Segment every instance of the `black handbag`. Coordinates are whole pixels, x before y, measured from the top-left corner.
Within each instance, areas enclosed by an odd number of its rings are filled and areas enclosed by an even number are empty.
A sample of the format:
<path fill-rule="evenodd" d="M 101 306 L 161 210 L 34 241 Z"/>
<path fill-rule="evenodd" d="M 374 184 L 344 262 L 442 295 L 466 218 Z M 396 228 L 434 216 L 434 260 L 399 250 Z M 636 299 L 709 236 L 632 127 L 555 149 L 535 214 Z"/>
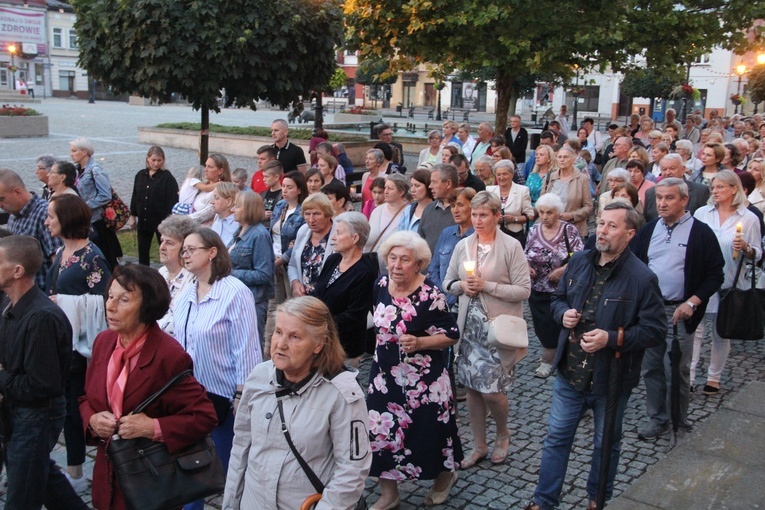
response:
<path fill-rule="evenodd" d="M 751 279 L 751 287 L 747 289 L 740 289 L 736 288 L 744 261 L 743 254 L 739 254 L 739 259 L 733 288 L 720 290 L 720 300 L 716 324 L 716 330 L 719 336 L 726 339 L 759 340 L 763 338 L 763 313 L 758 290 L 755 285 L 755 276 L 754 265 L 752 265 Z"/>
<path fill-rule="evenodd" d="M 108 457 L 120 488 L 124 495 L 129 510 L 159 510 L 176 508 L 205 497 L 220 493 L 224 490 L 226 475 L 212 440 L 209 435 L 196 443 L 173 453 L 169 452 L 165 444 L 145 438 L 131 439 L 122 439 L 115 435 L 108 443 L 107 448 Z M 192 370 L 188 369 L 177 375 L 158 391 L 135 408 L 131 414 L 140 413 L 166 391 L 185 377 L 192 374 Z"/>

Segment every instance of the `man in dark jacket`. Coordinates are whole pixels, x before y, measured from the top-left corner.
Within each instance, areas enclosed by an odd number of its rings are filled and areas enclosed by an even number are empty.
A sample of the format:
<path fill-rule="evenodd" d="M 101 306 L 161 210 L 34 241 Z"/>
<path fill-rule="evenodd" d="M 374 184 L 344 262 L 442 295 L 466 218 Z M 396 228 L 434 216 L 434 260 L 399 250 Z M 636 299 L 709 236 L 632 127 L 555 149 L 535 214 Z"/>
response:
<path fill-rule="evenodd" d="M 662 342 L 667 330 L 662 299 L 656 275 L 627 248 L 635 234 L 639 220 L 638 213 L 625 203 L 615 202 L 606 206 L 598 222 L 595 249 L 578 252 L 571 258 L 552 301 L 551 308 L 554 320 L 563 327 L 553 365 L 559 371 L 554 384 L 547 436 L 544 443 L 538 484 L 528 510 L 549 510 L 558 507 L 569 456 L 580 418 L 588 407 L 592 409 L 596 426 L 592 459 L 587 485 L 590 507 L 594 509 L 599 483 L 602 439 L 608 388 L 610 360 L 620 351 L 623 369 L 620 381 L 606 498 L 610 498 L 619 458 L 623 415 L 632 389 L 639 384 L 641 359 L 645 350 Z"/>
<path fill-rule="evenodd" d="M 709 186 L 687 180 L 685 177 L 685 168 L 681 157 L 677 154 L 668 154 L 661 159 L 660 164 L 662 178 L 676 178 L 681 179 L 686 183 L 688 190 L 688 201 L 686 208 L 692 216 L 698 208 L 707 205 L 710 194 Z M 656 201 L 656 193 L 654 188 L 649 188 L 645 194 L 645 200 L 644 215 L 648 223 L 659 218 Z"/>
<path fill-rule="evenodd" d="M 505 132 L 505 137 L 507 146 L 510 150 L 515 160 L 516 168 L 516 172 L 522 172 L 526 161 L 526 152 L 528 144 L 528 133 L 526 129 L 521 126 L 521 118 L 517 114 L 510 117 L 510 123 Z"/>
<path fill-rule="evenodd" d="M 681 352 L 679 395 L 680 410 L 679 425 L 684 432 L 690 430 L 687 418 L 690 390 L 690 369 L 693 347 L 694 333 L 703 318 L 709 298 L 722 286 L 724 261 L 716 236 L 709 226 L 693 217 L 686 209 L 688 202 L 688 186 L 682 179 L 666 177 L 653 188 L 659 217 L 642 228 L 634 245 L 634 254 L 657 274 L 664 301 L 665 313 L 670 332 L 676 324 Z M 670 406 L 667 399 L 671 378 L 667 354 L 671 348 L 673 334 L 668 334 L 665 342 L 646 350 L 642 364 L 643 376 L 646 388 L 646 412 L 650 421 L 638 430 L 638 438 L 645 440 L 654 439 L 670 431 Z"/>

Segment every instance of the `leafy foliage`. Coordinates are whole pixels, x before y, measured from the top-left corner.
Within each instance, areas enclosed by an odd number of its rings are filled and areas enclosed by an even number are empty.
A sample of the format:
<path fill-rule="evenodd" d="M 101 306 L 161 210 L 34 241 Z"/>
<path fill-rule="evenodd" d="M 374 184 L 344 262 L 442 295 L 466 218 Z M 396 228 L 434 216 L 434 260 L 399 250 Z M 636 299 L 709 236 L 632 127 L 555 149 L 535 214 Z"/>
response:
<path fill-rule="evenodd" d="M 635 97 L 654 98 L 656 97 L 663 98 L 669 97 L 674 87 L 683 77 L 683 73 L 681 69 L 673 68 L 671 73 L 661 73 L 654 69 L 633 69 L 625 72 L 624 80 L 621 85 L 621 91 L 625 96 L 633 98 Z"/>
<path fill-rule="evenodd" d="M 40 112 L 31 108 L 20 107 L 20 106 L 4 104 L 0 108 L 0 116 L 38 116 L 42 115 Z"/>
<path fill-rule="evenodd" d="M 397 73 L 392 73 L 387 60 L 381 59 L 370 58 L 361 61 L 356 70 L 355 79 L 356 83 L 363 85 L 382 85 L 395 83 L 397 79 Z"/>
<path fill-rule="evenodd" d="M 91 76 L 112 86 L 117 93 L 137 94 L 163 102 L 168 101 L 172 93 L 178 93 L 190 100 L 196 110 L 203 106 L 218 112 L 218 98 L 225 87 L 227 105 L 252 106 L 254 100 L 265 99 L 284 107 L 301 94 L 327 86 L 336 68 L 334 50 L 341 40 L 342 30 L 340 0 L 281 0 L 277 2 L 257 0 L 74 0 L 80 55 L 79 65 L 87 70 Z"/>
<path fill-rule="evenodd" d="M 218 133 L 271 137 L 271 132 L 270 127 L 256 126 L 227 126 L 216 124 L 210 124 L 209 128 L 211 132 Z M 162 123 L 155 127 L 159 128 L 199 131 L 201 127 L 200 123 L 182 122 L 174 122 L 170 123 Z M 329 132 L 329 141 L 336 142 L 366 141 L 367 138 L 356 135 Z M 305 129 L 290 127 L 289 134 L 290 139 L 299 140 L 309 140 L 313 137 L 311 129 Z"/>
<path fill-rule="evenodd" d="M 761 64 L 754 67 L 749 73 L 747 91 L 753 103 L 758 104 L 765 101 L 765 65 Z"/>

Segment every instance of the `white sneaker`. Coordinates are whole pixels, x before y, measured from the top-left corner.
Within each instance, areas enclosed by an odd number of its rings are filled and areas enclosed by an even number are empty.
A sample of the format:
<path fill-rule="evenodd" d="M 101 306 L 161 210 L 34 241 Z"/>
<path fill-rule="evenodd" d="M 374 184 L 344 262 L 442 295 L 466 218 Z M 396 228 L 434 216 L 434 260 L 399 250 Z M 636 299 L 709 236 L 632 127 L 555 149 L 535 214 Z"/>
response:
<path fill-rule="evenodd" d="M 64 473 L 67 479 L 76 493 L 79 494 L 85 493 L 89 488 L 88 482 L 85 476 L 77 479 L 71 477 L 68 473 Z"/>
<path fill-rule="evenodd" d="M 535 372 L 535 376 L 541 378 L 545 378 L 549 377 L 552 371 L 552 364 L 550 363 L 541 362 L 539 366 Z"/>

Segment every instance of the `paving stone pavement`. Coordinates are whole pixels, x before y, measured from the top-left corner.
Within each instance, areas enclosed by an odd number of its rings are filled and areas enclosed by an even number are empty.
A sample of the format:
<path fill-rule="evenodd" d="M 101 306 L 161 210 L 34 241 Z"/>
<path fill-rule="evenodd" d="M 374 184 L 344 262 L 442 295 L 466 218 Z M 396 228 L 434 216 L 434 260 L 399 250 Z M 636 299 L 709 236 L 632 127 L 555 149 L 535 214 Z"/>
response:
<path fill-rule="evenodd" d="M 171 121 L 198 121 L 199 114 L 189 108 L 177 106 L 147 107 L 101 102 L 91 105 L 82 101 L 48 100 L 34 107 L 50 116 L 51 136 L 40 139 L 0 140 L 0 167 L 15 169 L 31 189 L 36 190 L 40 187 L 34 175 L 34 158 L 40 154 L 50 153 L 68 159 L 68 142 L 77 136 L 89 136 L 96 144 L 96 158 L 101 158 L 115 188 L 123 197 L 129 197 L 135 172 L 141 168 L 148 145 L 139 143 L 136 128 Z M 528 357 L 518 366 L 515 383 L 509 393 L 511 444 L 508 460 L 498 467 L 485 462 L 470 470 L 460 473 L 460 478 L 443 508 L 464 509 L 519 509 L 530 499 L 536 485 L 551 396 L 552 378 L 544 380 L 533 376 L 540 353 L 539 344 L 534 332 L 529 330 L 530 350 Z M 722 381 L 722 390 L 718 396 L 706 397 L 698 391 L 692 394 L 688 419 L 694 425 L 701 423 L 714 413 L 748 381 L 765 381 L 765 342 L 734 342 Z M 671 447 L 668 436 L 652 442 L 637 440 L 637 429 L 644 417 L 644 388 L 642 384 L 634 391 L 625 413 L 622 453 L 615 489 L 616 497 L 667 454 Z M 591 454 L 592 420 L 586 417 L 581 423 L 574 446 L 563 491 L 561 509 L 583 508 L 587 505 L 585 488 Z M 225 110 L 210 122 L 235 125 L 267 125 L 275 118 L 282 116 L 281 112 Z M 406 482 L 401 484 L 402 510 L 420 508 L 431 482 Z M 166 149 L 168 166 L 180 181 L 188 167 L 196 163 L 196 152 L 187 150 Z M 472 448 L 465 402 L 458 405 L 460 420 L 459 426 L 464 450 L 468 455 Z M 63 438 L 52 454 L 60 466 L 66 464 Z M 375 483 L 368 480 L 366 492 L 370 506 L 379 496 Z M 362 363 L 359 379 L 362 387 L 366 387 L 371 362 Z M 252 169 L 252 159 L 232 157 L 231 164 Z M 710 340 L 708 329 L 701 354 L 708 363 Z M 696 385 L 703 384 L 706 371 L 706 362 L 697 371 Z M 86 476 L 91 476 L 94 454 L 91 448 L 85 468 Z M 220 497 L 210 499 L 207 508 L 220 508 Z M 489 446 L 493 447 L 494 427 L 489 419 Z M 407 155 L 408 166 L 414 166 L 416 155 Z M 528 308 L 524 307 L 527 322 L 531 324 Z M 89 493 L 83 497 L 90 503 Z"/>

